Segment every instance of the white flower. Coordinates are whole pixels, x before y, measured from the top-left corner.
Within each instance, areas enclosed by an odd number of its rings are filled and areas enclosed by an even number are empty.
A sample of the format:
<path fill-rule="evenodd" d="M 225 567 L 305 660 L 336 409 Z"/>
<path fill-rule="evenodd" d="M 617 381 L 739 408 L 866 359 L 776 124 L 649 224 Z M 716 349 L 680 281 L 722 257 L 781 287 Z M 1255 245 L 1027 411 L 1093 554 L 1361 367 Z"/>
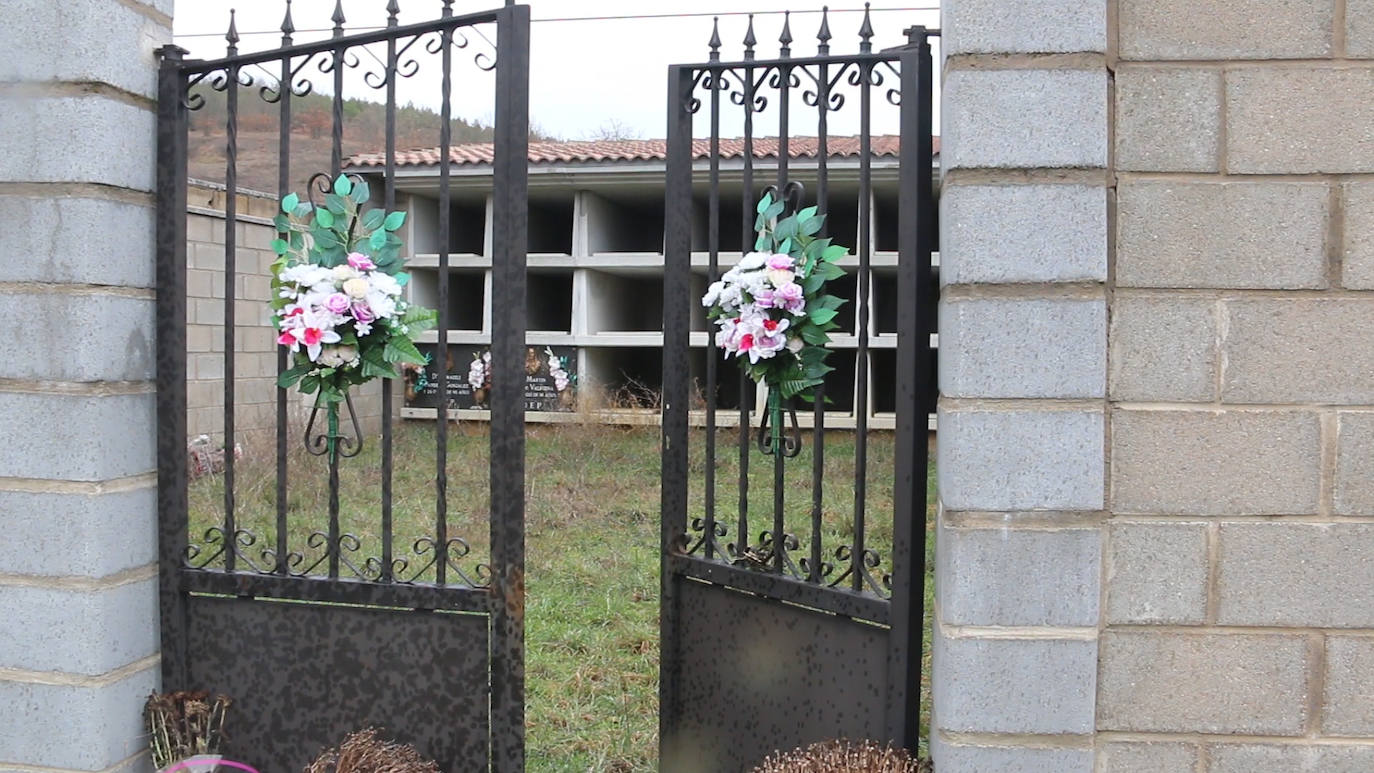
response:
<path fill-rule="evenodd" d="M 346 264 L 342 264 L 332 269 L 332 277 L 335 282 L 342 283 L 355 278 L 359 277 L 358 272 L 350 266 Z"/>
<path fill-rule="evenodd" d="M 357 362 L 357 352 L 354 346 L 340 346 L 328 346 L 323 348 L 318 358 L 318 362 L 327 367 L 339 367 Z"/>
<path fill-rule="evenodd" d="M 770 253 L 754 252 L 750 252 L 743 256 L 736 268 L 742 270 L 751 270 L 760 268 L 764 266 L 770 256 Z"/>
<path fill-rule="evenodd" d="M 781 287 L 792 282 L 794 278 L 794 274 L 791 270 L 783 269 L 770 269 L 766 272 L 769 282 L 776 288 Z"/>
<path fill-rule="evenodd" d="M 359 277 L 354 277 L 343 282 L 342 287 L 342 291 L 350 297 L 354 299 L 361 299 L 367 296 L 369 289 L 369 284 L 367 280 Z"/>
<path fill-rule="evenodd" d="M 375 290 L 369 290 L 365 296 L 366 302 L 377 319 L 389 319 L 396 315 L 398 308 L 397 301 L 391 296 Z"/>
<path fill-rule="evenodd" d="M 389 296 L 396 297 L 400 295 L 402 291 L 402 287 L 396 279 L 390 275 L 380 272 L 370 272 L 367 277 L 372 289 L 383 293 Z"/>

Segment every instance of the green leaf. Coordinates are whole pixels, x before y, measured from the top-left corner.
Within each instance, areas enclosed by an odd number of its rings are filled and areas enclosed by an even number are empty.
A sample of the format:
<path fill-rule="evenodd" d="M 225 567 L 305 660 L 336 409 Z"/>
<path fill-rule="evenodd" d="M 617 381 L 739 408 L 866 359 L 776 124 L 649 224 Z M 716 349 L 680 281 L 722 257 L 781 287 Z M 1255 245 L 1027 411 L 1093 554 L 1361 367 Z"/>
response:
<path fill-rule="evenodd" d="M 830 339 L 827 333 L 823 329 L 810 325 L 802 328 L 800 334 L 804 342 L 810 345 L 817 346 L 824 346 L 828 344 Z"/>
<path fill-rule="evenodd" d="M 379 230 L 373 232 L 369 238 L 369 246 L 374 250 L 380 250 L 386 246 L 386 232 Z"/>
<path fill-rule="evenodd" d="M 787 255 L 791 254 L 793 247 L 793 242 L 791 238 L 783 239 L 777 249 L 777 253 Z"/>
<path fill-rule="evenodd" d="M 362 228 L 366 231 L 370 232 L 378 230 L 383 224 L 386 216 L 384 211 L 379 209 L 373 209 L 368 211 L 362 216 L 361 221 Z"/>
<path fill-rule="evenodd" d="M 806 277 L 801 283 L 804 294 L 809 295 L 813 294 L 822 288 L 827 278 L 817 272 Z"/>
<path fill-rule="evenodd" d="M 839 309 L 846 301 L 844 299 L 831 295 L 825 295 L 812 304 L 812 308 L 816 308 Z"/>
<path fill-rule="evenodd" d="M 340 174 L 333 183 L 333 192 L 340 196 L 348 196 L 353 187 L 352 181 L 344 174 Z"/>
<path fill-rule="evenodd" d="M 335 222 L 334 214 L 329 209 L 320 209 L 315 214 L 315 221 L 318 226 L 325 228 L 332 228 Z"/>
<path fill-rule="evenodd" d="M 812 276 L 819 276 L 826 280 L 835 280 L 844 277 L 847 273 L 845 269 L 833 263 L 827 262 L 817 263 Z"/>
<path fill-rule="evenodd" d="M 299 196 L 295 193 L 291 193 L 284 197 L 281 202 L 281 208 L 283 213 L 292 213 L 297 207 L 299 203 Z"/>
<path fill-rule="evenodd" d="M 279 213 L 272 219 L 276 230 L 281 233 L 288 233 L 291 229 L 291 224 L 288 215 L 284 213 Z"/>
<path fill-rule="evenodd" d="M 814 323 L 818 325 L 823 325 L 833 320 L 837 313 L 836 309 L 818 308 L 813 308 L 808 310 L 808 318 Z"/>
<path fill-rule="evenodd" d="M 796 215 L 797 219 L 802 222 L 805 222 L 816 217 L 818 210 L 818 206 L 812 206 L 801 209 Z"/>
<path fill-rule="evenodd" d="M 787 241 L 798 234 L 796 218 L 788 217 L 778 222 L 773 234 L 775 239 L 781 241 Z"/>
<path fill-rule="evenodd" d="M 771 203 L 764 212 L 765 217 L 770 220 L 779 217 L 785 209 L 785 202 L 778 200 Z"/>
<path fill-rule="evenodd" d="M 347 200 L 335 193 L 328 193 L 325 198 L 325 207 L 330 211 L 337 216 L 342 216 L 346 214 L 347 210 Z"/>
<path fill-rule="evenodd" d="M 370 198 L 370 189 L 366 180 L 360 179 L 353 187 L 348 196 L 359 205 L 366 203 Z"/>
<path fill-rule="evenodd" d="M 391 363 L 404 362 L 421 365 L 425 364 L 424 357 L 410 340 L 402 336 L 393 336 L 387 341 L 383 354 L 386 361 Z"/>
<path fill-rule="evenodd" d="M 393 277 L 402 288 L 407 285 L 410 279 L 410 275 L 404 272 L 399 272 L 393 275 Z"/>
<path fill-rule="evenodd" d="M 312 204 L 308 202 L 302 202 L 297 205 L 292 215 L 299 220 L 304 220 L 314 208 Z"/>
<path fill-rule="evenodd" d="M 756 240 L 754 249 L 757 251 L 761 251 L 770 249 L 773 240 L 765 233 L 762 233 Z"/>
<path fill-rule="evenodd" d="M 306 394 L 311 394 L 318 390 L 321 384 L 320 376 L 312 373 L 304 377 L 300 382 L 300 390 Z"/>
<path fill-rule="evenodd" d="M 773 198 L 770 192 L 762 197 L 756 208 L 756 212 L 760 214 L 764 213 L 769 208 L 773 202 Z"/>
<path fill-rule="evenodd" d="M 406 214 L 404 211 L 397 211 L 386 215 L 384 222 L 384 228 L 388 231 L 395 231 L 401 228 L 405 224 Z"/>
<path fill-rule="evenodd" d="M 278 378 L 277 383 L 280 388 L 289 388 L 294 385 L 304 377 L 310 370 L 312 366 L 308 361 L 304 363 L 300 363 L 289 369 L 281 373 Z"/>
<path fill-rule="evenodd" d="M 316 227 L 312 229 L 311 234 L 314 239 L 316 248 L 318 249 L 325 250 L 341 245 L 341 241 L 336 233 L 327 226 L 323 226 L 317 218 Z M 328 211 L 323 210 L 316 215 L 323 214 Z"/>
<path fill-rule="evenodd" d="M 814 235 L 820 231 L 824 223 L 824 219 L 820 217 L 804 218 L 799 218 L 799 231 L 801 235 L 806 236 Z"/>
<path fill-rule="evenodd" d="M 849 250 L 845 247 L 841 245 L 830 245 L 822 252 L 822 259 L 829 262 L 837 261 L 849 255 Z"/>
<path fill-rule="evenodd" d="M 276 255 L 283 255 L 288 251 L 289 247 L 288 243 L 284 240 L 279 238 L 271 241 L 270 245 Z"/>

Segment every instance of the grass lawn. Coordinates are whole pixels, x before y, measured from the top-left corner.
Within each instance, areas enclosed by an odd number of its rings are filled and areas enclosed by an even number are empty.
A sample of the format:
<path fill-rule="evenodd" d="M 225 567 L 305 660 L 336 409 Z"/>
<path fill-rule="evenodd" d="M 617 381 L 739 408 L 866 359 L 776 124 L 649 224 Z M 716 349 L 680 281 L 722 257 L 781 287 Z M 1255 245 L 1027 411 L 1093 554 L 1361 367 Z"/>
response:
<path fill-rule="evenodd" d="M 659 429 L 586 425 L 530 425 L 527 443 L 527 715 L 529 771 L 650 771 L 655 769 L 657 714 L 659 523 Z M 462 562 L 470 572 L 487 559 L 487 425 L 480 423 L 451 424 L 448 445 L 449 534 L 467 539 L 473 552 Z M 397 425 L 393 498 L 397 556 L 416 538 L 432 532 L 435 508 L 433 423 L 408 422 Z M 376 438 L 358 457 L 342 461 L 342 528 L 361 539 L 360 556 L 380 555 L 380 457 Z M 850 537 L 849 519 L 854 507 L 854 433 L 835 431 L 826 439 L 825 540 L 827 554 Z M 310 532 L 327 527 L 327 496 L 324 460 L 293 451 L 290 462 L 291 549 L 301 550 Z M 270 544 L 274 535 L 275 460 L 248 458 L 239 463 L 236 490 L 238 522 Z M 886 556 L 891 537 L 893 434 L 876 431 L 869 436 L 868 541 Z M 811 437 L 799 458 L 787 462 L 788 528 L 808 544 L 811 491 Z M 738 449 L 735 430 L 721 430 L 717 463 L 718 518 L 732 524 L 737 510 Z M 750 450 L 750 531 L 771 528 L 772 459 Z M 199 534 L 222 518 L 222 477 L 193 481 L 190 494 L 192 535 Z M 692 436 L 692 513 L 700 513 L 704 491 L 702 432 Z M 926 599 L 930 610 L 933 532 L 928 533 Z M 928 684 L 922 683 L 923 720 L 928 714 Z M 933 464 L 927 482 L 934 502 Z"/>

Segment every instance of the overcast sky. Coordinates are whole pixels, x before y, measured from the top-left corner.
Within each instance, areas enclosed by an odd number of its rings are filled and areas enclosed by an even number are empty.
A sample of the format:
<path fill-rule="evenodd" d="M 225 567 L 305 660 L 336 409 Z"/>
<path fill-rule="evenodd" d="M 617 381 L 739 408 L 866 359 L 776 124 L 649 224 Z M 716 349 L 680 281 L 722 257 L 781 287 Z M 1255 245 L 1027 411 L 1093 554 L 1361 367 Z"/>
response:
<path fill-rule="evenodd" d="M 531 52 L 531 117 L 540 130 L 568 139 L 586 139 L 613 125 L 632 137 L 664 136 L 666 67 L 670 64 L 705 60 L 712 17 L 566 20 L 573 17 L 761 12 L 754 20 L 760 57 L 776 56 L 784 9 L 792 10 L 793 56 L 814 55 L 820 15 L 817 0 L 529 0 L 533 20 Z M 283 0 L 179 0 L 173 22 L 178 43 L 198 58 L 222 56 L 230 7 L 236 8 L 241 52 L 266 49 L 279 45 Z M 455 51 L 453 115 L 491 121 L 494 76 L 473 66 L 470 56 L 491 47 L 475 36 L 465 51 Z M 904 43 L 901 31 L 912 24 L 939 26 L 935 0 L 878 0 L 874 5 L 875 50 Z M 398 99 L 438 107 L 439 59 L 415 45 L 421 72 L 399 84 Z M 328 37 L 334 0 L 294 0 L 293 9 L 297 43 Z M 831 5 L 832 53 L 856 52 L 862 4 L 861 0 L 836 0 Z M 348 31 L 385 23 L 385 0 L 343 0 Z M 723 59 L 739 59 L 748 19 L 741 15 L 726 15 L 720 19 Z M 895 132 L 897 111 L 881 98 L 895 81 L 889 72 L 887 83 L 874 93 L 873 130 L 878 133 Z M 439 16 L 440 0 L 400 0 L 402 24 L 423 22 Z M 363 85 L 362 70 L 377 63 L 364 56 L 361 69 L 349 71 L 344 93 L 349 96 L 378 100 L 382 94 Z M 831 134 L 857 133 L 857 98 L 851 94 L 848 105 L 831 117 Z M 815 112 L 795 104 L 790 134 L 814 134 Z M 777 134 L 777 109 L 773 105 L 756 120 L 756 134 Z M 499 5 L 501 0 L 458 0 L 453 6 L 459 14 Z M 723 122 L 724 135 L 738 135 L 740 108 L 732 108 Z M 310 66 L 316 92 L 327 92 L 331 77 Z M 703 112 L 694 127 L 698 136 L 709 129 Z M 486 35 L 494 40 L 494 29 L 485 28 Z"/>

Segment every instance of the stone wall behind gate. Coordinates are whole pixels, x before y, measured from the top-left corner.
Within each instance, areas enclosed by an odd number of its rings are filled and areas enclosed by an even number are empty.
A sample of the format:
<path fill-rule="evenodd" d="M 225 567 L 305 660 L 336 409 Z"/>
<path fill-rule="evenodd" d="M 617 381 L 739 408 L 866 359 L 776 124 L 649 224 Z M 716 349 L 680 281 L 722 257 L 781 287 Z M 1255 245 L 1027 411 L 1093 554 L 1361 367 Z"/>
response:
<path fill-rule="evenodd" d="M 1005 770 L 1126 772 L 1374 771 L 1374 292 L 1374 1 L 1101 0 L 945 0 L 942 375 L 934 747 L 940 773 Z"/>

